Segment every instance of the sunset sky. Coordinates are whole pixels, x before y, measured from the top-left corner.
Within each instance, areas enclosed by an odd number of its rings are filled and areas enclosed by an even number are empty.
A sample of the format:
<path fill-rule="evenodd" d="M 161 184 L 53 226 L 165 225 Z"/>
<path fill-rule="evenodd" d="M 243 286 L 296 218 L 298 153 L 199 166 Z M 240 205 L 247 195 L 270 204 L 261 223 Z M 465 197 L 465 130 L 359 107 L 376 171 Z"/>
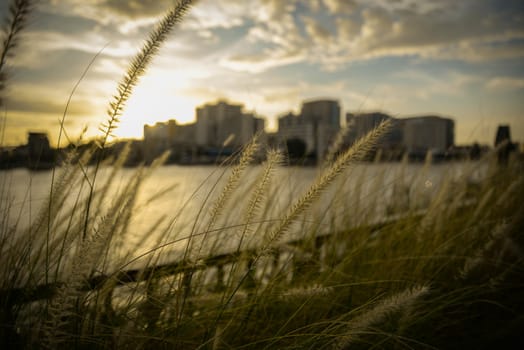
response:
<path fill-rule="evenodd" d="M 184 123 L 194 121 L 196 106 L 221 98 L 241 103 L 267 119 L 267 127 L 274 131 L 276 118 L 290 110 L 298 111 L 304 99 L 326 97 L 338 99 L 344 112 L 381 110 L 397 117 L 436 114 L 453 118 L 456 123 L 456 143 L 461 144 L 475 142 L 493 144 L 497 124 L 510 124 L 513 140 L 524 142 L 524 1 L 519 0 L 222 0 L 202 0 L 197 2 L 183 22 L 177 27 L 131 98 L 116 135 L 123 137 L 142 137 L 143 125 L 171 119 Z M 44 0 L 33 14 L 20 48 L 10 65 L 7 98 L 3 113 L 5 129 L 2 145 L 25 144 L 28 131 L 47 131 L 53 144 L 57 141 L 58 123 L 71 90 L 97 52 L 101 52 L 73 97 L 65 128 L 72 138 L 78 138 L 84 127 L 88 127 L 86 137 L 96 136 L 99 123 L 105 119 L 105 110 L 130 59 L 138 50 L 155 20 L 173 3 L 169 0 Z M 0 14 L 5 18 L 8 1 L 1 0 Z"/>

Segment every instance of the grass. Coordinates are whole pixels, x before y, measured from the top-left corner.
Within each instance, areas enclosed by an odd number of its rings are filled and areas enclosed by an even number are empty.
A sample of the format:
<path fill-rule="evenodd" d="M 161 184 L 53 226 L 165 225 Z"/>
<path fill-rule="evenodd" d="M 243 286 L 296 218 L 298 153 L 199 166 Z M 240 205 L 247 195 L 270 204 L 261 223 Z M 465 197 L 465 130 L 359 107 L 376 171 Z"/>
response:
<path fill-rule="evenodd" d="M 280 348 L 343 349 L 350 348 L 407 349 L 520 348 L 523 342 L 520 332 L 524 324 L 523 269 L 524 188 L 521 162 L 512 161 L 506 166 L 496 165 L 496 152 L 477 162 L 463 163 L 461 176 L 445 173 L 430 191 L 426 182 L 431 165 L 430 156 L 417 175 L 407 182 L 409 164 L 402 164 L 396 178 L 384 173 L 357 172 L 358 165 L 389 127 L 385 123 L 326 164 L 306 188 L 289 189 L 279 176 L 284 157 L 277 151 L 269 149 L 266 162 L 258 167 L 251 166 L 254 152 L 262 147 L 257 138 L 206 181 L 209 189 L 191 224 L 183 224 L 184 208 L 197 199 L 191 195 L 178 214 L 167 214 L 138 237 L 130 237 L 133 216 L 159 198 L 156 192 L 146 199 L 140 197 L 141 189 L 166 157 L 158 159 L 151 167 L 138 167 L 131 177 L 118 181 L 128 150 L 111 163 L 103 163 L 101 155 L 131 92 L 169 32 L 187 10 L 192 1 L 182 1 L 162 19 L 128 69 L 110 106 L 98 151 L 92 150 L 80 155 L 73 152 L 53 176 L 52 186 L 45 202 L 26 228 L 27 218 L 11 219 L 16 208 L 8 199 L 8 183 L 2 182 L 0 237 L 0 341 L 3 348 L 162 348 L 177 349 Z M 13 1 L 11 21 L 21 21 L 16 15 L 25 1 Z M 3 57 L 10 58 L 16 46 L 5 42 Z M 386 208 L 393 217 L 377 216 L 377 208 Z M 172 246 L 183 247 L 175 259 L 170 253 Z M 23 26 L 13 25 L 6 28 L 21 28 L 12 32 L 15 42 Z M 6 81 L 4 60 L 0 68 L 3 85 Z M 281 192 L 291 193 L 289 202 L 282 202 Z M 86 166 L 94 156 L 96 166 Z M 483 175 L 472 182 L 478 171 Z"/>

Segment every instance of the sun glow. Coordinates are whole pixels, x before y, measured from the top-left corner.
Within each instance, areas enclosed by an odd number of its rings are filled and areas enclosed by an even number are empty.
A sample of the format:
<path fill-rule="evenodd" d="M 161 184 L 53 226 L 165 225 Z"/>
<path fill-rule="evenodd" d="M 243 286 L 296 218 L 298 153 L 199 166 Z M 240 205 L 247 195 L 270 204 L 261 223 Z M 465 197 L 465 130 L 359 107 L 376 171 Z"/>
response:
<path fill-rule="evenodd" d="M 123 114 L 119 126 L 115 132 L 116 136 L 120 138 L 143 138 L 143 128 L 145 124 L 149 125 L 174 119 L 181 124 L 187 123 L 194 120 L 195 108 L 199 103 L 198 99 L 179 92 L 184 83 L 173 78 L 169 75 L 158 71 L 153 74 L 146 76 L 139 84 L 134 91 L 128 102 Z"/>

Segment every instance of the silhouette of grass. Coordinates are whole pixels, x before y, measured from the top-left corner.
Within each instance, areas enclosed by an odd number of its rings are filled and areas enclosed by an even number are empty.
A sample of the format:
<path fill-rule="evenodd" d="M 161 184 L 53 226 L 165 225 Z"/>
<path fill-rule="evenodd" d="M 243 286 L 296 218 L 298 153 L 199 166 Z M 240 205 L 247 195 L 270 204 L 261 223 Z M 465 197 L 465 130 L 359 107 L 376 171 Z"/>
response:
<path fill-rule="evenodd" d="M 6 87 L 8 62 L 15 54 L 15 50 L 19 44 L 21 39 L 21 35 L 26 26 L 32 10 L 38 1 L 36 0 L 15 0 L 10 2 L 8 15 L 3 23 L 2 44 L 0 48 L 0 106 L 4 105 L 2 97 L 3 91 Z"/>

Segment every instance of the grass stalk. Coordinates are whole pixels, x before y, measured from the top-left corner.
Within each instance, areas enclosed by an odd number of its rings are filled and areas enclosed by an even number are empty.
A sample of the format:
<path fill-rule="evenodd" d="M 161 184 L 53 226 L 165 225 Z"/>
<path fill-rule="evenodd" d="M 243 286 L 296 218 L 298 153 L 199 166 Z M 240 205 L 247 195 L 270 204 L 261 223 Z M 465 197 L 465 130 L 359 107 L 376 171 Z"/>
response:
<path fill-rule="evenodd" d="M 117 126 L 122 115 L 127 102 L 140 79 L 145 73 L 149 65 L 158 52 L 172 30 L 182 19 L 189 9 L 193 1 L 191 0 L 179 0 L 164 16 L 157 24 L 150 34 L 139 53 L 132 59 L 128 68 L 117 88 L 117 93 L 109 104 L 107 112 L 108 119 L 99 126 L 103 136 L 97 147 L 101 150 L 97 159 L 93 176 L 91 183 L 91 189 L 89 195 L 88 206 L 86 211 L 83 237 L 86 237 L 89 226 L 89 219 L 92 197 L 94 190 L 96 179 L 106 145 Z"/>

